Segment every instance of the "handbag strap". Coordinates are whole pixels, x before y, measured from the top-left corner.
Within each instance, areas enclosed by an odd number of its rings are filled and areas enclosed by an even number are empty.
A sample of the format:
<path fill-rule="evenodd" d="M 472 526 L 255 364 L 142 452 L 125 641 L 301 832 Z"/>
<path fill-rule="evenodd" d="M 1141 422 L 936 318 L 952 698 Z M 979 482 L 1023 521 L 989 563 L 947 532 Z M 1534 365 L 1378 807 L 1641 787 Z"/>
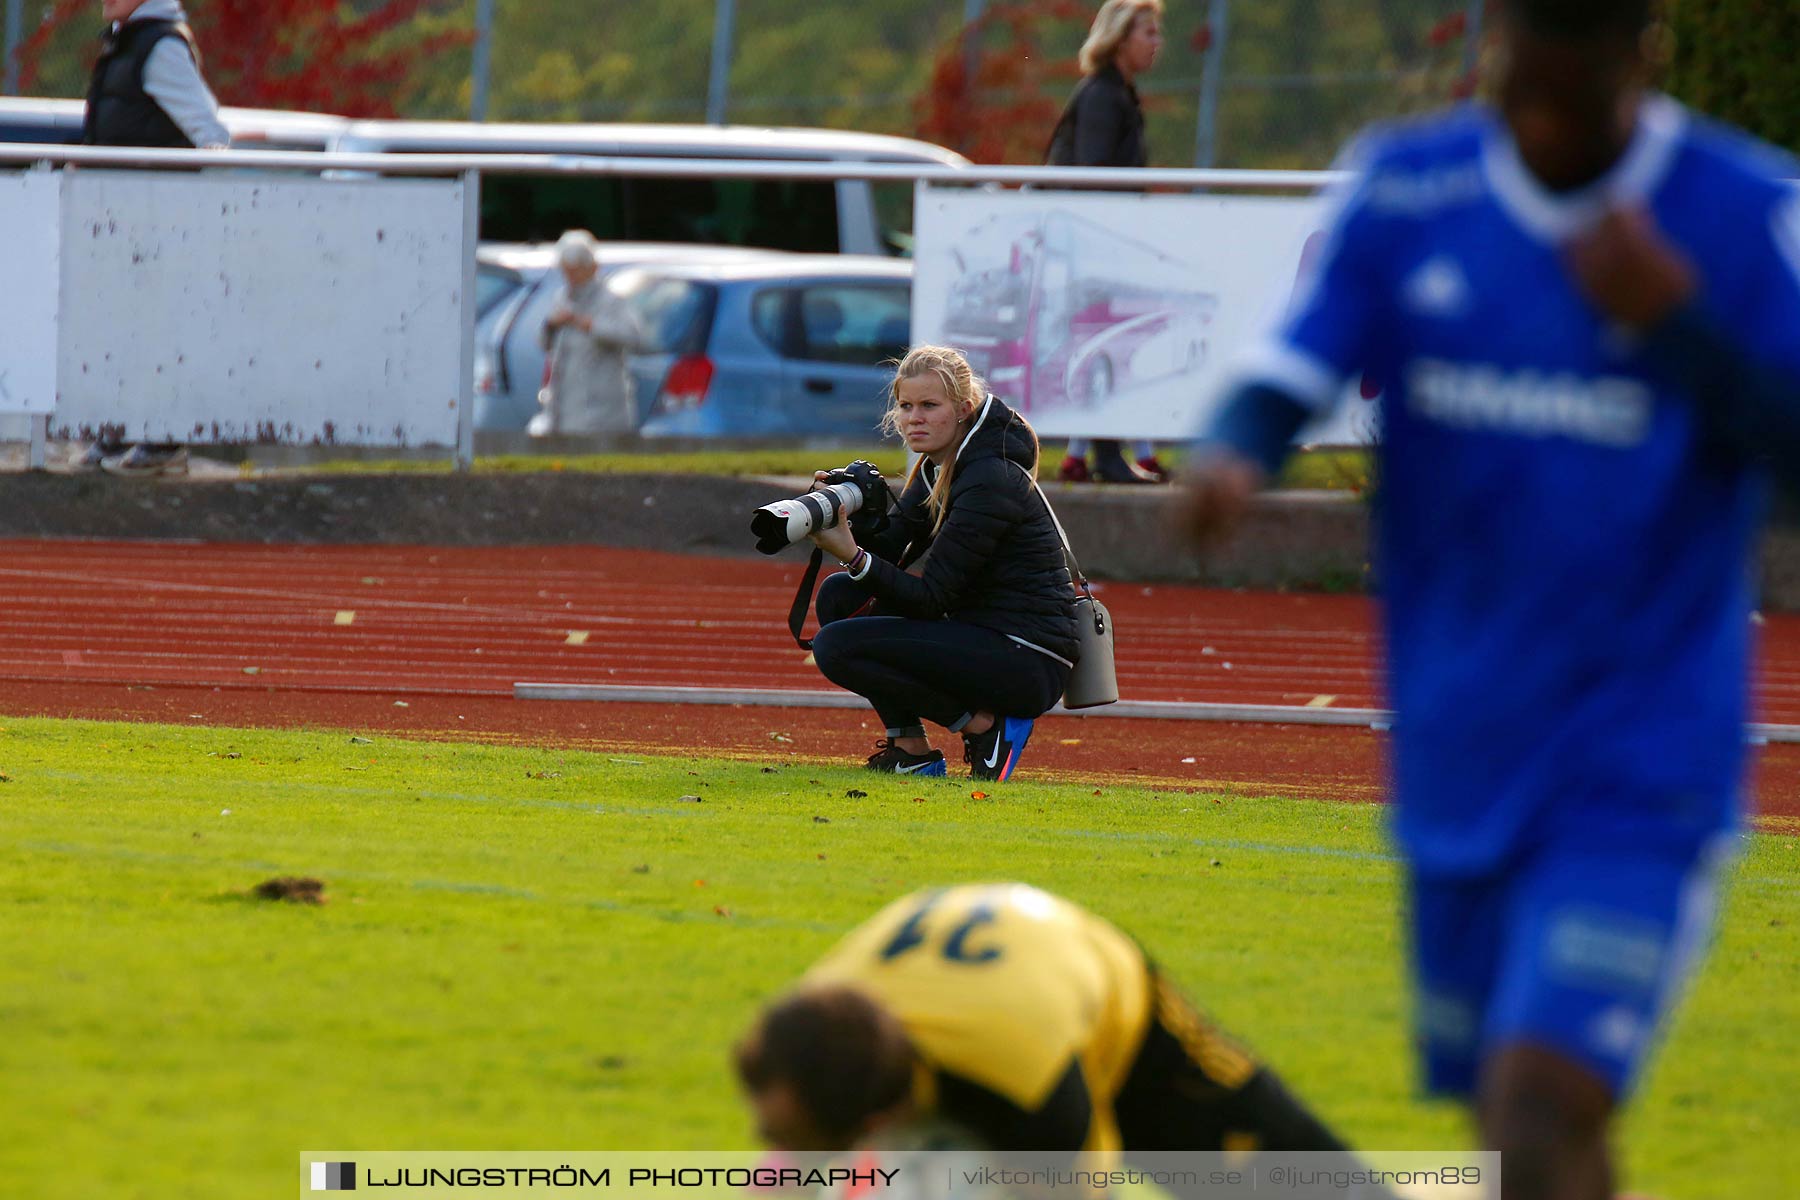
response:
<path fill-rule="evenodd" d="M 1033 487 L 1043 503 L 1057 533 L 1063 549 L 1067 565 L 1071 572 L 1074 583 L 1087 599 L 1092 600 L 1092 592 L 1089 583 L 1081 569 L 1065 531 L 1038 480 L 1027 470 Z M 1026 470 L 1022 464 L 1014 463 L 1022 470 Z"/>

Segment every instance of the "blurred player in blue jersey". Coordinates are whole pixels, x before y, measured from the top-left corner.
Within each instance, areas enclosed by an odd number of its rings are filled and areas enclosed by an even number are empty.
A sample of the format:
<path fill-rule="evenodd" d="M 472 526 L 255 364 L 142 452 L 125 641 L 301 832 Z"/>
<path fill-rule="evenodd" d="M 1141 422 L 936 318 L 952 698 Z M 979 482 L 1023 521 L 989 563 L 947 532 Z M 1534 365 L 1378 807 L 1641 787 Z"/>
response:
<path fill-rule="evenodd" d="M 1279 465 L 1295 432 L 1364 370 L 1385 387 L 1376 555 L 1385 609 L 1394 733 L 1395 830 L 1407 857 L 1416 1032 L 1429 1088 L 1471 1100 L 1487 1146 L 1501 1150 L 1507 1200 L 1599 1200 L 1612 1194 L 1608 1128 L 1710 929 L 1719 852 L 1737 827 L 1751 635 L 1751 558 L 1767 466 L 1800 465 L 1800 210 L 1793 163 L 1735 131 L 1710 124 L 1647 87 L 1651 0 L 1500 0 L 1498 102 L 1366 135 L 1347 154 L 1353 181 L 1337 192 L 1323 252 L 1278 327 L 1252 354 L 1203 446 L 1182 511 L 1198 540 L 1219 532 Z"/>

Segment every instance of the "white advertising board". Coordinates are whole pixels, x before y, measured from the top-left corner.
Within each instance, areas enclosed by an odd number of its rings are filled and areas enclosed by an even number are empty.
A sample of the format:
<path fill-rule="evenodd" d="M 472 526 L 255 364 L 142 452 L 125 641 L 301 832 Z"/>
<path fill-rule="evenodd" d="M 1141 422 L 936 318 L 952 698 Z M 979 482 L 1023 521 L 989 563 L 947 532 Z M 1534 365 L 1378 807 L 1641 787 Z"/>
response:
<path fill-rule="evenodd" d="M 995 393 L 1025 413 L 1040 434 L 1181 440 L 1195 435 L 1220 402 L 1233 359 L 1291 298 L 1304 251 L 1316 234 L 1320 203 L 1313 199 L 926 188 L 919 189 L 915 223 L 914 341 L 943 343 L 962 350 Z M 1330 418 L 1302 434 L 1302 440 L 1339 445 L 1373 441 L 1376 408 L 1354 388 Z"/>
<path fill-rule="evenodd" d="M 88 437 L 104 427 L 134 440 L 424 445 L 455 445 L 460 393 L 464 209 L 460 181 L 385 179 L 334 180 L 273 175 L 84 170 L 67 174 L 64 189 L 59 401 L 51 420 L 51 437 Z"/>
<path fill-rule="evenodd" d="M 56 405 L 57 313 L 59 287 L 60 174 L 44 170 L 0 174 L 0 229 L 7 231 L 0 239 L 0 415 L 49 414 Z"/>

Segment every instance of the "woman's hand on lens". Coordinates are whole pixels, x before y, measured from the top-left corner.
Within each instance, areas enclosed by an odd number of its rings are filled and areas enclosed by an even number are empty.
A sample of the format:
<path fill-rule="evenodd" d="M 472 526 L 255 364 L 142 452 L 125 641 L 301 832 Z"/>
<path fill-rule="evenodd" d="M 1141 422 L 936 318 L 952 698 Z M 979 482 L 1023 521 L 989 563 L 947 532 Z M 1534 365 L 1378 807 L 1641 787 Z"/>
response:
<path fill-rule="evenodd" d="M 842 562 L 849 562 L 857 552 L 858 548 L 853 536 L 846 526 L 840 524 L 816 531 L 809 535 L 810 540 L 827 554 Z"/>
<path fill-rule="evenodd" d="M 824 490 L 827 485 L 825 481 L 829 478 L 830 472 L 822 470 L 814 473 L 814 482 L 813 487 L 809 490 L 816 491 Z"/>

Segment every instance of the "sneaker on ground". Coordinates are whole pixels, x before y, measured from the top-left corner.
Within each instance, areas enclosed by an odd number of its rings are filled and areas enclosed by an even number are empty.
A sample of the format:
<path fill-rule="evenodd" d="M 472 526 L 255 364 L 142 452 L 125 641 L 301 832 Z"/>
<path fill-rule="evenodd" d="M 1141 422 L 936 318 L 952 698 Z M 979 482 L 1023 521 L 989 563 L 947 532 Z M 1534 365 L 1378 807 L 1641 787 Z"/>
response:
<path fill-rule="evenodd" d="M 894 744 L 891 739 L 883 738 L 876 743 L 876 753 L 868 757 L 865 764 L 868 769 L 889 773 L 937 777 L 946 776 L 946 761 L 941 751 L 933 750 L 921 755 L 913 754 Z"/>
<path fill-rule="evenodd" d="M 104 459 L 100 466 L 109 473 L 128 476 L 141 476 L 185 473 L 188 469 L 188 452 L 186 448 L 158 449 L 141 444 L 132 447 L 122 454 Z"/>
<path fill-rule="evenodd" d="M 1070 455 L 1065 457 L 1059 466 L 1057 473 L 1057 480 L 1064 482 L 1086 482 L 1090 481 L 1089 469 L 1085 458 Z"/>
<path fill-rule="evenodd" d="M 971 766 L 971 778 L 1004 782 L 1010 778 L 1031 735 L 1034 722 L 1028 719 L 1006 717 L 996 719 L 990 729 L 980 734 L 964 734 L 965 761 Z"/>
<path fill-rule="evenodd" d="M 1104 482 L 1119 484 L 1154 484 L 1162 481 L 1157 477 L 1150 474 L 1137 464 L 1131 462 L 1120 455 L 1097 457 L 1093 473 L 1095 477 Z"/>
<path fill-rule="evenodd" d="M 96 442 L 89 445 L 80 456 L 71 461 L 69 470 L 76 473 L 99 471 L 106 459 L 121 454 L 125 448 L 117 443 Z"/>
<path fill-rule="evenodd" d="M 1140 470 L 1151 477 L 1158 483 L 1168 483 L 1170 478 L 1170 473 L 1155 455 L 1137 459 L 1137 465 Z"/>

